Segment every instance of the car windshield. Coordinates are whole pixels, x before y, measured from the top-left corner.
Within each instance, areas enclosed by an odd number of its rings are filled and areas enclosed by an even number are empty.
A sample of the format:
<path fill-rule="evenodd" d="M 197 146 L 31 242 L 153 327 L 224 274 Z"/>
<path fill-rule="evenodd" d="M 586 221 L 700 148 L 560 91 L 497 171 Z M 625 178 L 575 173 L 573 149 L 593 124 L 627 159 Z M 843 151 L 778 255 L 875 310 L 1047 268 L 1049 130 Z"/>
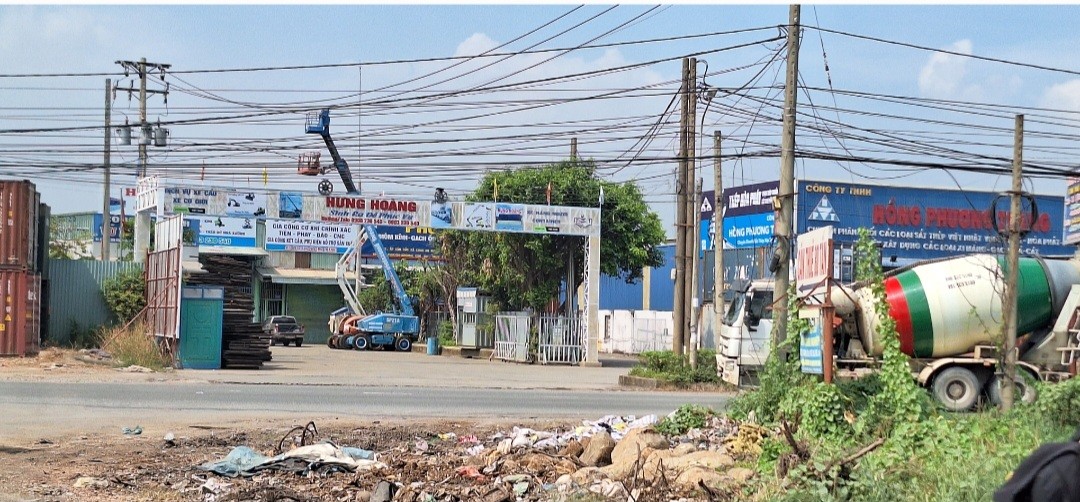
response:
<path fill-rule="evenodd" d="M 276 317 L 272 322 L 276 324 L 295 323 L 295 319 L 291 317 Z"/>
<path fill-rule="evenodd" d="M 724 325 L 733 326 L 743 309 L 745 294 L 740 294 L 735 295 L 723 320 Z"/>

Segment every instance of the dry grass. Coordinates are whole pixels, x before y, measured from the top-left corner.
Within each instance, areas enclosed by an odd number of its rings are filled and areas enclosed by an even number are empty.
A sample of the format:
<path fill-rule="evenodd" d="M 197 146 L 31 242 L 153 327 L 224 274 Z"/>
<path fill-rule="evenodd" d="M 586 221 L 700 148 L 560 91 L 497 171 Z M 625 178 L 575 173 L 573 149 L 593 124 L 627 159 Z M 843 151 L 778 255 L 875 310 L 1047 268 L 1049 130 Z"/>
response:
<path fill-rule="evenodd" d="M 165 347 L 159 345 L 153 336 L 149 334 L 149 330 L 144 323 L 136 323 L 126 328 L 118 326 L 103 330 L 100 336 L 101 348 L 107 351 L 123 366 L 138 365 L 158 371 L 171 366 L 173 362 L 172 357 Z"/>

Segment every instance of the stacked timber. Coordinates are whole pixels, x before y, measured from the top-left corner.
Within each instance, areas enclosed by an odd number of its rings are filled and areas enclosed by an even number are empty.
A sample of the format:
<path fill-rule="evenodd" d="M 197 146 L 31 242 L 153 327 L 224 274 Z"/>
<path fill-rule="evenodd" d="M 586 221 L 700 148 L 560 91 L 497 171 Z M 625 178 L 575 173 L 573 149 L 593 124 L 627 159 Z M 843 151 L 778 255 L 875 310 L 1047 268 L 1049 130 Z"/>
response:
<path fill-rule="evenodd" d="M 251 288 L 253 271 L 253 264 L 245 257 L 239 257 L 224 255 L 200 254 L 200 262 L 207 274 L 193 274 L 187 283 L 192 284 L 224 286 L 223 338 L 222 363 L 223 368 L 246 369 L 260 369 L 265 361 L 271 361 L 270 336 L 262 331 L 260 324 L 252 321 L 254 314 L 254 302 Z"/>

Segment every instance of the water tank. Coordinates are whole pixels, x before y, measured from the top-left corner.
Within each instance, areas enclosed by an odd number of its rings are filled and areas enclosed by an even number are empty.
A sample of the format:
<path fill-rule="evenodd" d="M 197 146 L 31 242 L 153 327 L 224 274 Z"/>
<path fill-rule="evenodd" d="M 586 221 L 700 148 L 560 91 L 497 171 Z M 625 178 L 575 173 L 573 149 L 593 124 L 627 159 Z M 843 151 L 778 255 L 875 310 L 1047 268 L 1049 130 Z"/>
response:
<path fill-rule="evenodd" d="M 943 357 L 969 352 L 977 344 L 994 342 L 1000 335 L 1003 324 L 1002 309 L 1002 295 L 1004 282 L 1003 257 L 991 255 L 972 255 L 917 266 L 886 278 L 885 286 L 890 315 L 895 321 L 902 351 L 914 357 Z M 1048 326 L 1060 311 L 1071 285 L 1080 283 L 1080 269 L 1074 261 L 1051 261 L 1026 257 L 1019 260 L 1018 331 L 1020 335 Z M 880 355 L 883 349 L 869 288 L 856 290 L 854 296 L 859 308 L 861 337 L 869 354 Z"/>

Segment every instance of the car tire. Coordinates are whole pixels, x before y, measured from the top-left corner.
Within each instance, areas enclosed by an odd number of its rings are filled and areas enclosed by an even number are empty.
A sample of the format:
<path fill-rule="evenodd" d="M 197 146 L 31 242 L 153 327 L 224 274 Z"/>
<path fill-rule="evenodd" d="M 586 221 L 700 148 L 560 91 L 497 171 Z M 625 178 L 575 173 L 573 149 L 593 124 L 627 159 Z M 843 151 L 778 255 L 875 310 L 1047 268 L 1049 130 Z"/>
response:
<path fill-rule="evenodd" d="M 294 341 L 296 347 L 301 347 L 303 342 L 303 340 L 301 339 L 296 339 L 295 342 Z"/>
<path fill-rule="evenodd" d="M 958 366 L 953 366 L 942 371 L 933 381 L 932 388 L 933 396 L 946 410 L 954 412 L 961 412 L 970 410 L 976 403 L 979 397 L 981 388 L 978 377 L 969 369 Z"/>
<path fill-rule="evenodd" d="M 412 347 L 412 343 L 410 339 L 406 337 L 399 337 L 395 342 L 395 348 L 400 351 L 405 352 L 410 351 Z"/>
<path fill-rule="evenodd" d="M 367 350 L 371 349 L 371 340 L 369 335 L 360 335 L 355 338 L 353 342 L 353 348 L 360 351 Z"/>

